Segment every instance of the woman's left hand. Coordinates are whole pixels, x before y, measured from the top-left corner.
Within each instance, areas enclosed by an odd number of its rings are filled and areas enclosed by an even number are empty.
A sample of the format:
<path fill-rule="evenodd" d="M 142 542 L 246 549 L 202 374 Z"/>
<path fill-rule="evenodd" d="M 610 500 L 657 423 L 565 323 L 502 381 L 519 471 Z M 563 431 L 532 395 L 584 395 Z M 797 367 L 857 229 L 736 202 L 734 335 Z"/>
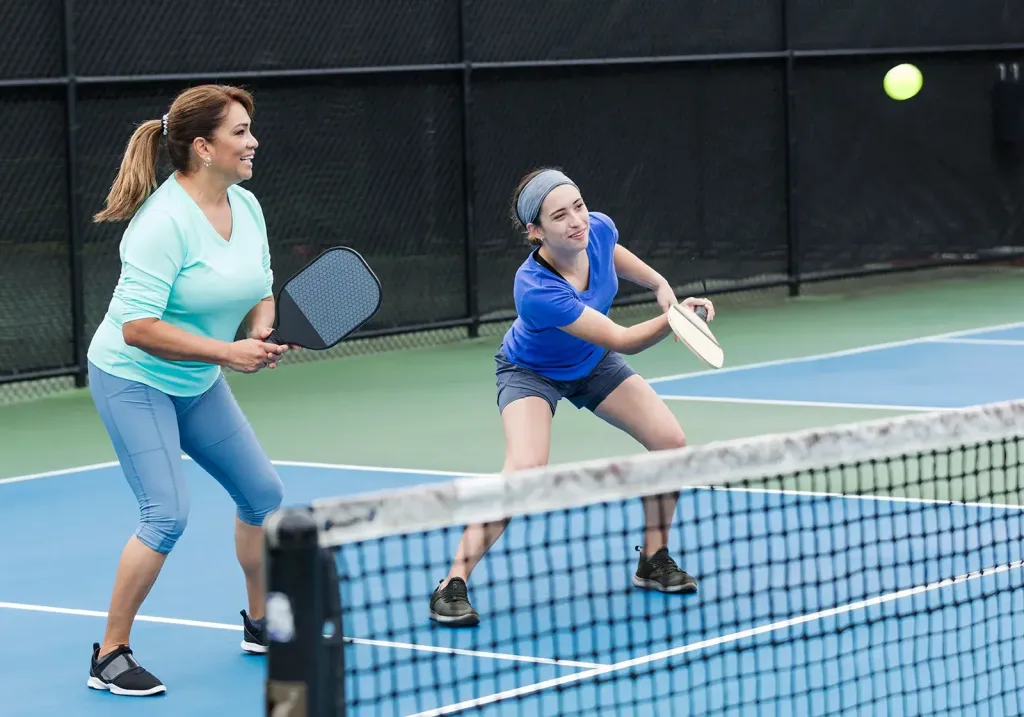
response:
<path fill-rule="evenodd" d="M 690 297 L 681 302 L 682 305 L 692 310 L 699 306 L 703 306 L 708 311 L 707 321 L 709 322 L 713 320 L 715 315 L 715 309 L 713 304 L 710 300 L 703 298 L 698 298 Z"/>
<path fill-rule="evenodd" d="M 253 327 L 248 334 L 248 338 L 262 340 L 266 340 L 273 332 L 273 327 Z M 297 350 L 299 347 L 291 345 L 285 345 L 284 347 L 285 351 Z M 268 364 L 267 368 L 276 368 L 276 362 Z"/>

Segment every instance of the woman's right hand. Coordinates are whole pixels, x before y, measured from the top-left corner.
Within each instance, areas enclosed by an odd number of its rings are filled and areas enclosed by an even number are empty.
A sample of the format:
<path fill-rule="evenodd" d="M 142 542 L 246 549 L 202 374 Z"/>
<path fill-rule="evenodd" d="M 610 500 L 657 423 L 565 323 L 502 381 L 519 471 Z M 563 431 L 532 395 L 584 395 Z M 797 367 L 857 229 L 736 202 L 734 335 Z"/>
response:
<path fill-rule="evenodd" d="M 286 346 L 268 343 L 257 339 L 243 339 L 230 344 L 228 349 L 226 365 L 236 371 L 243 373 L 254 373 L 268 366 L 273 368 L 283 353 L 287 350 Z"/>

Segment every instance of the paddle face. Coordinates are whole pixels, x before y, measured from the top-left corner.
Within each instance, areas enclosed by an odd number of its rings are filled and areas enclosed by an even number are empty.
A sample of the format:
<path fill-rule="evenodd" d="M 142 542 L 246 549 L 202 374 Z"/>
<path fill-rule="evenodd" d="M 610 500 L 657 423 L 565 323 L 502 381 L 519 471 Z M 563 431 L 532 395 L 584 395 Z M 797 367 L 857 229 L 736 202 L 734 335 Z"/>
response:
<path fill-rule="evenodd" d="M 696 312 L 686 307 L 677 304 L 672 307 L 668 313 L 668 320 L 671 328 L 676 336 L 699 358 L 713 368 L 721 368 L 724 363 L 724 352 L 706 323 L 707 311 L 702 307 L 698 307 Z"/>
<path fill-rule="evenodd" d="M 275 328 L 268 341 L 279 344 L 290 344 L 313 350 L 323 350 L 335 345 L 356 330 L 374 315 L 380 307 L 382 297 L 380 282 L 359 254 L 348 247 L 335 247 L 325 251 L 286 282 L 282 288 L 276 302 L 277 315 Z"/>

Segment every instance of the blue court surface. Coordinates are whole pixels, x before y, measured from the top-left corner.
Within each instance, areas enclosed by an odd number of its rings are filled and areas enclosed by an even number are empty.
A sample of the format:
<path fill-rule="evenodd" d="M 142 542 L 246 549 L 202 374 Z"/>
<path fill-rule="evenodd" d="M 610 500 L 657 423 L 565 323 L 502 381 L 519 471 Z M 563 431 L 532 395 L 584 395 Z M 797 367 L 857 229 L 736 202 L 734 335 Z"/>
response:
<path fill-rule="evenodd" d="M 477 629 L 440 630 L 427 620 L 427 600 L 458 540 L 458 530 L 375 544 L 373 550 L 342 549 L 338 562 L 351 579 L 342 586 L 346 605 L 379 604 L 356 612 L 346 626 L 350 667 L 359 668 L 345 686 L 358 715 L 442 714 L 441 708 L 484 696 L 489 703 L 465 714 L 508 715 L 786 714 L 793 715 L 1021 714 L 1024 707 L 1024 512 L 1017 506 L 952 504 L 796 493 L 695 489 L 683 492 L 672 549 L 701 585 L 698 595 L 670 596 L 629 589 L 641 517 L 637 500 L 620 510 L 584 509 L 543 521 L 516 520 L 473 578 L 483 588 L 471 595 L 485 619 Z M 118 555 L 136 525 L 137 507 L 117 465 L 94 466 L 55 474 L 0 480 L 0 628 L 9 654 L 0 682 L 4 717 L 47 715 L 113 715 L 252 717 L 263 714 L 264 658 L 242 654 L 239 610 L 246 606 L 242 577 L 232 549 L 232 502 L 216 482 L 188 461 L 192 508 L 188 527 L 144 606 L 132 638 L 139 659 L 169 686 L 166 696 L 129 700 L 86 689 L 91 643 L 100 639 Z M 942 408 L 1024 397 L 1024 326 L 957 334 L 804 360 L 792 360 L 656 382 L 662 394 L 727 400 Z M 279 462 L 288 503 L 448 479 L 451 474 Z M 526 580 L 533 570 L 546 579 Z M 376 701 L 395 692 L 386 706 Z"/>
<path fill-rule="evenodd" d="M 1024 323 L 1010 326 L 978 329 L 798 359 L 785 359 L 780 361 L 707 371 L 652 380 L 659 394 L 668 399 L 695 399 L 730 402 L 833 407 L 888 408 L 898 410 L 931 410 L 963 407 L 1024 397 Z"/>

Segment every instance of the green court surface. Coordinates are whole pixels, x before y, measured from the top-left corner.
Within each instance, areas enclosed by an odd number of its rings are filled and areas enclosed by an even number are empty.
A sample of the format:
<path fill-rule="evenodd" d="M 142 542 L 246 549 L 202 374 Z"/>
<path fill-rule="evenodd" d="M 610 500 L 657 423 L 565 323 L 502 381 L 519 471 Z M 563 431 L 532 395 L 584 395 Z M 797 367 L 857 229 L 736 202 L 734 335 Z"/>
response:
<path fill-rule="evenodd" d="M 314 361 L 303 360 L 252 376 L 231 375 L 231 385 L 272 459 L 472 472 L 498 471 L 503 461 L 503 440 L 495 404 L 492 358 L 505 326 L 492 326 L 478 339 Z M 1019 270 L 1003 268 L 895 275 L 879 280 L 836 282 L 829 286 L 808 286 L 803 296 L 791 299 L 782 292 L 760 292 L 715 298 L 719 311 L 713 327 L 726 350 L 727 367 L 838 351 L 1024 320 L 1024 293 Z M 86 390 L 75 390 L 45 398 L 0 406 L 0 478 L 110 461 L 115 457 Z M 778 402 L 746 402 L 741 398 L 727 402 L 693 399 L 670 401 L 692 444 L 901 414 L 900 407 L 854 408 L 832 405 L 783 405 Z M 633 440 L 564 402 L 555 421 L 551 462 L 562 462 L 633 453 L 641 449 Z M 627 357 L 632 366 L 648 378 L 697 372 L 704 368 L 679 344 L 668 340 L 640 355 Z M 617 312 L 621 322 L 632 323 L 650 315 L 651 306 Z M 969 360 L 958 369 L 968 375 L 973 369 Z M 388 345 L 401 344 L 402 338 L 387 340 Z"/>

